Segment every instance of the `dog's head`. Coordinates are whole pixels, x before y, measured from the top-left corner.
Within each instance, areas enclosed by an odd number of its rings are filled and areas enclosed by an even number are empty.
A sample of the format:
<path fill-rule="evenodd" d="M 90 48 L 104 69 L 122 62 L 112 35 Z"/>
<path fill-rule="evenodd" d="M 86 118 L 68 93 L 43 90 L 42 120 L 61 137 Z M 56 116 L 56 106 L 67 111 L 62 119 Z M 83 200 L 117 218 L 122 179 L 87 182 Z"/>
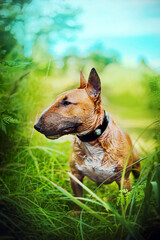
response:
<path fill-rule="evenodd" d="M 99 77 L 95 69 L 93 68 L 90 73 L 89 78 L 87 83 L 81 71 L 80 74 L 80 87 L 77 89 L 70 90 L 59 95 L 51 106 L 46 109 L 40 116 L 37 122 L 34 126 L 35 129 L 46 136 L 46 137 L 51 139 L 55 139 L 67 134 L 85 134 L 92 130 L 96 123 L 98 114 L 100 114 L 101 110 L 100 103 L 101 105 L 101 86 Z"/>

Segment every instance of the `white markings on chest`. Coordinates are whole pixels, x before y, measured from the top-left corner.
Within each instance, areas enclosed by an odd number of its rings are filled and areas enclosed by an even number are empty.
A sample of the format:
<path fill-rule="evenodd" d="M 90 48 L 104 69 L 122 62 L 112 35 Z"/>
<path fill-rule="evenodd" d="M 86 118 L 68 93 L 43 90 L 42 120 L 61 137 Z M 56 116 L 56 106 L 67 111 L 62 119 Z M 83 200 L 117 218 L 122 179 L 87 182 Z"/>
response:
<path fill-rule="evenodd" d="M 93 181 L 100 183 L 112 176 L 114 174 L 115 166 L 116 165 L 111 164 L 110 160 L 106 161 L 103 165 L 103 160 L 105 156 L 104 153 L 104 149 L 100 146 L 96 147 L 91 145 L 88 143 L 83 143 L 85 151 L 85 155 L 83 157 L 83 164 L 81 165 L 76 162 L 76 165 L 77 167 L 82 173 Z"/>

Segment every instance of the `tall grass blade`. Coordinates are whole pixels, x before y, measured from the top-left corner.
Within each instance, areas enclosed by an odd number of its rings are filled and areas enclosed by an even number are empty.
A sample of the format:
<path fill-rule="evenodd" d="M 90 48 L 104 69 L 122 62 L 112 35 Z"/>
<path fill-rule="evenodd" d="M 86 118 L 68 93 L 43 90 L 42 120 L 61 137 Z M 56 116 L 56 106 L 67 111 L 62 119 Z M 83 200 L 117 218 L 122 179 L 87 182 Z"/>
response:
<path fill-rule="evenodd" d="M 107 201 L 107 203 L 105 202 L 101 199 L 93 192 L 88 188 L 73 175 L 72 174 L 68 172 L 69 176 L 81 186 L 89 193 L 95 198 L 102 203 L 105 209 L 108 210 L 109 210 L 115 215 L 122 225 L 123 226 L 127 229 L 131 236 L 135 239 L 144 240 L 144 238 L 137 232 L 135 232 L 130 224 L 126 222 L 126 220 L 111 206 Z"/>
<path fill-rule="evenodd" d="M 55 187 L 62 193 L 70 199 L 79 206 L 84 209 L 89 213 L 91 214 L 98 219 L 104 222 L 105 223 L 107 223 L 106 219 L 98 214 L 89 207 L 84 204 L 74 197 L 68 192 L 64 189 L 53 182 L 49 180 L 49 179 L 43 176 L 40 177 L 44 179 L 47 181 Z"/>

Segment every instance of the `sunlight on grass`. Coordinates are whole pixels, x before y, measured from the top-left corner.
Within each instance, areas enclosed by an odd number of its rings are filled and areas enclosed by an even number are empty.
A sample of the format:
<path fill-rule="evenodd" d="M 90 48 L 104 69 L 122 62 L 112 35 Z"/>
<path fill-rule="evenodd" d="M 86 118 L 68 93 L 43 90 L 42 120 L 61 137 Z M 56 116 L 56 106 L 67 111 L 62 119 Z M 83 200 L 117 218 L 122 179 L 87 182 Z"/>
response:
<path fill-rule="evenodd" d="M 59 139 L 52 141 L 47 139 L 34 130 L 33 126 L 39 114 L 49 105 L 53 102 L 58 93 L 79 86 L 78 73 L 68 74 L 53 77 L 39 74 L 34 72 L 27 76 L 28 80 L 23 82 L 20 86 L 16 94 L 12 96 L 12 106 L 17 104 L 18 116 L 20 120 L 20 124 L 10 130 L 10 137 L 14 131 L 13 141 L 15 144 L 10 143 L 12 150 L 7 152 L 7 156 L 0 168 L 1 176 L 0 180 L 1 188 L 1 194 L 0 199 L 2 206 L 5 206 L 0 214 L 1 218 L 1 223 L 8 232 L 8 236 L 16 235 L 20 239 L 22 235 L 26 234 L 26 239 L 52 239 L 53 237 L 61 239 L 103 239 L 105 238 L 114 240 L 121 239 L 145 239 L 146 234 L 143 230 L 143 224 L 147 228 L 150 223 L 144 217 L 144 212 L 148 207 L 147 214 L 148 218 L 157 209 L 159 196 L 159 178 L 157 177 L 158 167 L 158 144 L 156 133 L 159 123 L 148 108 L 147 103 L 143 99 L 148 99 L 143 90 L 144 86 L 142 84 L 139 91 L 135 91 L 140 82 L 141 74 L 137 73 L 136 85 L 129 83 L 133 88 L 126 95 L 127 83 L 127 79 L 115 90 L 115 85 L 107 80 L 112 75 L 111 70 L 106 69 L 103 74 L 102 84 L 103 88 L 103 101 L 102 103 L 113 116 L 118 125 L 126 130 L 131 136 L 132 140 L 139 152 L 142 160 L 141 164 L 142 168 L 141 174 L 136 184 L 132 176 L 132 191 L 128 192 L 123 190 L 119 191 L 117 185 L 113 183 L 109 185 L 100 185 L 98 188 L 95 183 L 85 177 L 83 185 L 69 173 L 69 157 L 73 140 L 73 136 L 65 136 Z M 69 176 L 81 184 L 84 190 L 84 194 L 82 198 L 76 198 L 73 196 Z M 79 217 L 71 213 L 75 203 L 83 209 Z M 138 94 L 142 94 L 137 101 Z M 150 209 L 150 203 L 154 207 Z M 117 72 L 121 71 L 117 67 Z"/>

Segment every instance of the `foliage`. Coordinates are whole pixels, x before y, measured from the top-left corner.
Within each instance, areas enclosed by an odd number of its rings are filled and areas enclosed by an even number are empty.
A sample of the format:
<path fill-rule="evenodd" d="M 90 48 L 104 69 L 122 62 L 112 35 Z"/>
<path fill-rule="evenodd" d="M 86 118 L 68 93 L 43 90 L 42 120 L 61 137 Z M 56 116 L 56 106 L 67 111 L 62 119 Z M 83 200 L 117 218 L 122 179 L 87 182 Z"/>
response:
<path fill-rule="evenodd" d="M 105 55 L 100 51 L 94 51 L 93 53 L 92 51 L 88 57 L 88 60 L 90 60 L 94 63 L 93 64 L 97 70 L 99 72 L 103 71 L 106 66 L 111 63 L 118 62 L 118 56 L 114 53 L 113 53 L 108 56 L 107 55 L 106 53 Z"/>
<path fill-rule="evenodd" d="M 147 91 L 149 95 L 149 99 L 148 103 L 150 108 L 154 111 L 156 111 L 156 113 L 159 113 L 160 109 L 160 105 L 157 103 L 159 103 L 160 91 L 160 75 L 155 75 L 153 76 L 146 76 L 145 80 L 147 81 L 146 87 L 147 89 Z"/>
<path fill-rule="evenodd" d="M 80 28 L 76 20 L 76 17 L 80 10 L 71 8 L 69 4 L 65 3 L 58 3 L 55 1 L 48 0 L 44 2 L 45 1 L 39 0 L 38 5 L 40 6 L 37 8 L 36 1 L 26 0 L 20 1 L 16 1 L 2 1 L 1 6 L 0 14 L 1 14 L 0 20 L 1 34 L 1 40 L 3 44 L 1 46 L 1 56 L 5 57 L 12 49 L 17 41 L 21 47 L 22 47 L 26 56 L 30 56 L 32 53 L 32 48 L 36 49 L 38 45 L 42 48 L 46 47 L 45 48 L 46 52 L 51 51 L 50 44 L 54 45 L 62 39 L 69 39 L 73 37 L 72 32 L 78 31 L 76 30 Z M 46 8 L 47 4 L 51 6 L 50 8 Z"/>
<path fill-rule="evenodd" d="M 105 54 L 100 51 L 93 51 L 82 57 L 73 52 L 68 53 L 65 57 L 58 59 L 47 52 L 47 48 L 42 48 L 41 42 L 51 41 L 52 37 L 45 41 L 53 29 L 56 44 L 64 33 L 68 38 L 77 28 L 76 21 L 70 25 L 70 20 L 76 20 L 77 12 L 67 6 L 61 9 L 61 4 L 54 14 L 49 16 L 50 24 L 40 27 L 33 35 L 33 49 L 31 58 L 25 57 L 23 45 L 15 34 L 15 26 L 21 22 L 25 30 L 25 22 L 24 13 L 35 1 L 17 1 L 1 1 L 1 17 L 0 21 L 1 31 L 1 38 L 0 51 L 1 56 L 0 71 L 0 155 L 1 159 L 0 172 L 0 223 L 1 239 L 8 239 L 114 239 L 151 239 L 155 239 L 159 230 L 160 206 L 160 186 L 159 147 L 158 142 L 160 138 L 156 133 L 159 126 L 158 117 L 153 117 L 158 115 L 159 107 L 159 76 L 146 66 L 141 66 L 136 69 L 127 69 L 122 67 L 117 56 L 113 54 L 109 55 Z M 115 184 L 98 186 L 86 178 L 83 185 L 84 190 L 83 203 L 73 197 L 69 181 L 69 158 L 72 142 L 71 138 L 66 137 L 53 141 L 48 140 L 33 129 L 34 123 L 41 111 L 51 103 L 57 94 L 74 87 L 78 87 L 79 81 L 79 70 L 80 66 L 88 75 L 88 68 L 94 64 L 102 77 L 103 104 L 113 114 L 119 125 L 125 128 L 130 134 L 132 139 L 140 138 L 136 143 L 140 156 L 145 158 L 141 162 L 142 170 L 140 176 L 136 183 L 132 178 L 132 191 L 119 191 Z M 83 208 L 80 216 L 75 216 L 72 211 L 75 202 Z M 39 17 L 39 11 L 35 17 Z M 28 15 L 30 20 L 32 15 Z"/>
<path fill-rule="evenodd" d="M 15 46 L 17 42 L 12 32 L 12 29 L 16 23 L 22 21 L 22 16 L 23 18 L 22 9 L 24 8 L 22 7 L 32 1 L 28 0 L 18 1 L 19 0 L 13 1 L 6 1 L 2 0 L 0 6 L 1 4 L 0 15 L 0 32 L 1 38 L 0 53 L 1 59 L 6 57 L 9 52 L 12 51 L 13 47 L 15 47 Z"/>
<path fill-rule="evenodd" d="M 97 188 L 93 182 L 85 179 L 84 186 L 83 204 L 73 197 L 68 175 L 69 167 L 69 156 L 72 142 L 65 138 L 61 140 L 51 141 L 44 138 L 32 129 L 37 114 L 45 108 L 58 92 L 65 91 L 72 77 L 71 73 L 67 78 L 67 74 L 58 76 L 59 81 L 54 81 L 48 73 L 49 69 L 40 70 L 33 65 L 28 58 L 28 64 L 23 65 L 23 61 L 20 61 L 21 65 L 17 68 L 16 62 L 1 66 L 2 69 L 1 74 L 1 118 L 5 125 L 6 131 L 1 126 L 1 155 L 3 160 L 1 164 L 1 195 L 0 199 L 1 209 L 1 236 L 5 238 L 26 239 L 88 239 L 92 238 L 101 239 L 155 239 L 155 232 L 159 232 L 158 218 L 159 220 L 159 156 L 157 152 L 146 159 L 142 163 L 142 172 L 140 177 L 136 183 L 133 182 L 133 187 L 131 192 L 120 193 L 115 185 L 115 183 Z M 144 140 L 144 146 L 139 149 L 141 156 L 147 156 L 147 151 L 150 153 L 149 149 L 145 149 L 146 140 L 145 134 L 151 138 L 150 145 L 153 145 L 150 131 L 145 130 L 146 133 L 139 138 Z M 82 206 L 83 210 L 80 217 L 72 215 L 72 210 L 74 201 Z M 142 130 L 143 132 L 144 126 L 141 130 L 134 127 L 135 119 L 133 126 L 127 131 L 139 135 Z M 125 95 L 122 90 L 124 103 L 128 108 L 128 103 L 125 99 L 133 96 L 131 95 Z M 115 100 L 117 95 L 112 95 L 113 102 L 115 105 L 120 104 Z M 142 98 L 147 96 L 143 95 Z"/>
<path fill-rule="evenodd" d="M 160 103 L 159 105 L 160 99 L 160 76 L 158 73 L 157 75 L 151 76 L 145 76 L 145 80 L 144 86 L 145 84 L 146 91 L 148 95 L 148 106 L 157 120 L 159 120 L 160 118 Z M 158 124 L 154 132 L 154 136 L 160 144 L 160 124 Z"/>
<path fill-rule="evenodd" d="M 68 161 L 72 142 L 65 139 L 54 141 L 47 140 L 34 131 L 33 127 L 35 116 L 40 111 L 51 101 L 50 97 L 57 95 L 57 91 L 65 90 L 68 84 L 63 82 L 63 90 L 61 81 L 55 81 L 53 85 L 57 88 L 52 88 L 52 79 L 46 75 L 48 71 L 44 72 L 39 70 L 33 71 L 30 64 L 22 69 L 23 61 L 21 68 L 16 68 L 16 64 L 9 66 L 3 66 L 1 90 L 1 106 L 8 111 L 1 115 L 1 119 L 6 118 L 6 129 L 5 136 L 1 145 L 1 155 L 3 158 L 0 169 L 1 173 L 1 196 L 0 200 L 1 208 L 1 236 L 10 238 L 21 239 L 23 235 L 23 239 L 54 239 L 58 238 L 65 239 L 88 239 L 92 238 L 101 239 L 116 239 L 120 237 L 122 239 L 155 239 L 155 232 L 159 231 L 158 221 L 159 217 L 159 156 L 158 152 L 149 156 L 142 163 L 142 172 L 140 177 L 136 183 L 133 183 L 132 191 L 121 195 L 114 183 L 110 185 L 96 187 L 94 183 L 85 179 L 83 187 L 85 188 L 83 198 L 82 212 L 80 217 L 72 215 L 73 202 L 80 204 L 79 200 L 73 197 L 68 175 L 69 167 Z M 141 156 L 147 156 L 144 143 L 144 147 L 140 149 Z M 131 128 L 128 131 L 140 134 L 139 129 Z M 61 74 L 59 77 L 60 80 L 66 79 L 66 73 L 65 77 Z M 144 138 L 145 143 L 145 133 L 139 138 Z"/>

